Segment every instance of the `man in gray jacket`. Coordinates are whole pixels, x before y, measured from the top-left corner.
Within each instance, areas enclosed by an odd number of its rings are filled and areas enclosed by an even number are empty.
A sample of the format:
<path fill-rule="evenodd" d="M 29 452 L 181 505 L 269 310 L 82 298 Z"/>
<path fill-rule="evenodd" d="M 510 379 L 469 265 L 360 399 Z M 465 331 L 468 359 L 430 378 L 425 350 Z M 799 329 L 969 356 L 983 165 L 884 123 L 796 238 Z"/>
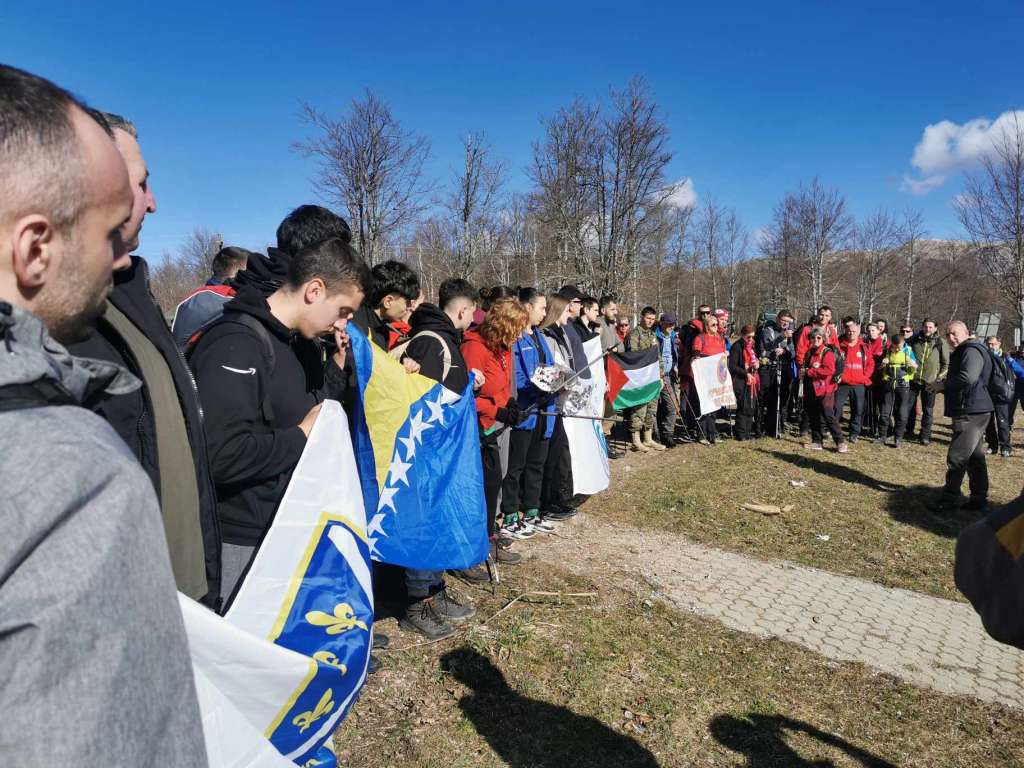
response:
<path fill-rule="evenodd" d="M 993 411 L 993 402 L 988 389 L 993 363 L 988 349 L 976 339 L 971 337 L 965 324 L 960 321 L 953 321 L 946 326 L 946 337 L 952 349 L 944 389 L 945 415 L 952 419 L 953 438 L 948 449 L 946 482 L 943 490 L 949 500 L 959 501 L 963 479 L 966 473 L 969 481 L 970 498 L 963 508 L 977 510 L 986 509 L 989 484 L 984 441 L 985 431 Z"/>
<path fill-rule="evenodd" d="M 94 325 L 110 292 L 113 261 L 126 255 L 120 227 L 129 217 L 133 201 L 125 164 L 105 131 L 69 94 L 43 79 L 0 64 L 0 432 L 5 440 L 0 462 L 0 660 L 0 766 L 119 765 L 206 766 L 207 760 L 189 653 L 156 499 L 149 479 L 108 424 L 84 407 L 98 397 L 126 392 L 140 383 L 112 364 L 71 357 L 62 345 L 84 337 Z"/>

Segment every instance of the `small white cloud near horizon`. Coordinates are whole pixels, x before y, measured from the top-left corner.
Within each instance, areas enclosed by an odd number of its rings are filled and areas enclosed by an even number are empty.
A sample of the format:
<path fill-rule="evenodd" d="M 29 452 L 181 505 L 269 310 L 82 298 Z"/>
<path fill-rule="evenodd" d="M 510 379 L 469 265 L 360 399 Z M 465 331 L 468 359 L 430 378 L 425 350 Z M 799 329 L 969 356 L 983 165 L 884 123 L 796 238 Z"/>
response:
<path fill-rule="evenodd" d="M 687 208 L 695 207 L 697 200 L 697 194 L 692 179 L 685 178 L 669 186 L 670 191 L 667 200 L 668 204 L 673 207 L 681 210 Z"/>
<path fill-rule="evenodd" d="M 926 126 L 921 139 L 915 147 L 910 163 L 921 177 L 917 178 L 909 174 L 904 175 L 901 189 L 915 195 L 925 195 L 944 184 L 951 173 L 974 166 L 993 151 L 994 142 L 1008 133 L 1015 120 L 1024 124 L 1024 110 L 1011 110 L 1003 113 L 994 121 L 984 117 L 972 119 L 961 125 L 947 120 Z"/>

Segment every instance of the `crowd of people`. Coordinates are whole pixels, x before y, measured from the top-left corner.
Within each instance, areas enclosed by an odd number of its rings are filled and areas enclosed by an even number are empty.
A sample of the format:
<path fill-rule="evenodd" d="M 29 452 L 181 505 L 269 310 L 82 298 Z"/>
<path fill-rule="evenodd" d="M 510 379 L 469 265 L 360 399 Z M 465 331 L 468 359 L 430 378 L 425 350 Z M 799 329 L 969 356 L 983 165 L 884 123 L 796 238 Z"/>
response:
<path fill-rule="evenodd" d="M 809 436 L 808 450 L 821 450 L 826 429 L 840 452 L 864 437 L 899 447 L 915 432 L 924 445 L 931 440 L 936 393 L 944 388 L 946 413 L 955 425 L 945 490 L 958 500 L 965 472 L 970 477 L 971 505 L 983 508 L 987 495 L 984 438 L 993 450 L 1009 456 L 1013 411 L 1024 390 L 1024 364 L 1001 354 L 997 338 L 980 343 L 958 321 L 946 325 L 944 339 L 931 319 L 888 336 L 885 321 L 833 320 L 828 306 L 799 328 L 785 309 L 731 335 L 729 312 L 705 305 L 685 324 L 671 312 L 645 306 L 633 321 L 621 316 L 616 296 L 592 297 L 571 283 L 547 293 L 536 287 L 477 287 L 460 278 L 445 280 L 435 296 L 425 296 L 415 270 L 394 260 L 369 267 L 355 250 L 345 220 L 321 206 L 303 205 L 285 216 L 266 255 L 228 246 L 213 259 L 213 275 L 177 308 L 171 328 L 150 294 L 146 261 L 136 255 L 144 219 L 157 209 L 138 130 L 124 117 L 91 109 L 51 82 L 10 67 L 0 66 L 0 420 L 7 443 L 0 466 L 5 534 L 0 549 L 0 665 L 5 671 L 0 750 L 13 750 L 26 762 L 205 765 L 197 705 L 176 589 L 218 612 L 228 605 L 274 516 L 325 398 L 357 408 L 349 322 L 406 368 L 459 393 L 474 387 L 490 548 L 488 561 L 456 573 L 405 569 L 402 626 L 436 640 L 476 613 L 446 587 L 448 575 L 477 583 L 492 579 L 491 567 L 520 563 L 519 542 L 550 533 L 579 510 L 560 396 L 535 384 L 537 367 L 559 365 L 589 379 L 585 342 L 598 336 L 605 352 L 657 350 L 662 384 L 658 398 L 617 415 L 607 403 L 604 419 L 608 457 L 668 450 L 688 441 L 714 445 L 725 431 L 737 440 L 782 436 L 787 424 Z M 726 354 L 737 407 L 703 414 L 691 371 L 695 359 Z M 68 695 L 76 698 L 79 716 L 62 721 L 58 738 L 41 730 L 38 713 L 60 711 Z M 119 724 L 126 711 L 133 717 L 131 730 Z"/>

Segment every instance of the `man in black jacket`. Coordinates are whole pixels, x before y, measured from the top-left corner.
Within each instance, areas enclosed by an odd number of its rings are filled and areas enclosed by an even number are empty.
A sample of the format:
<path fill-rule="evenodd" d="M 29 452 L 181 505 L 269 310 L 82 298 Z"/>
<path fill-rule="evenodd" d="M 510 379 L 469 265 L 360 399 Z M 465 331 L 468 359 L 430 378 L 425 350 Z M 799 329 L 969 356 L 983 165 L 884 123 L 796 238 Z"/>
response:
<path fill-rule="evenodd" d="M 438 305 L 423 303 L 413 313 L 410 320 L 412 338 L 405 350 L 403 359 L 411 359 L 419 365 L 419 373 L 460 394 L 464 392 L 469 382 L 469 373 L 474 374 L 474 387 L 479 388 L 483 383 L 483 374 L 477 370 L 469 371 L 460 350 L 462 335 L 471 325 L 476 307 L 477 292 L 465 279 L 448 279 L 440 285 Z M 402 623 L 404 627 L 417 631 L 433 640 L 456 632 L 448 621 L 465 621 L 475 615 L 475 608 L 458 603 L 445 587 L 443 571 L 405 569 L 405 579 L 409 600 Z M 462 572 L 469 578 L 476 577 L 480 567 Z M 485 570 L 482 577 L 473 580 L 487 581 Z"/>
<path fill-rule="evenodd" d="M 362 260 L 347 243 L 334 238 L 292 254 L 285 283 L 266 299 L 258 291 L 243 289 L 225 308 L 224 315 L 201 336 L 189 358 L 207 416 L 205 426 L 224 542 L 221 596 L 229 599 L 272 519 L 304 448 L 324 396 L 337 396 L 346 355 L 343 340 L 347 321 L 362 301 L 370 274 Z M 312 360 L 298 346 L 326 334 L 334 334 L 339 348 L 328 361 Z"/>
<path fill-rule="evenodd" d="M 115 287 L 108 300 L 106 316 L 98 322 L 98 332 L 88 340 L 68 347 L 73 355 L 104 360 L 127 368 L 145 384 L 137 391 L 108 398 L 95 410 L 118 432 L 148 474 L 159 497 L 169 553 L 177 587 L 182 593 L 215 607 L 220 577 L 220 542 L 216 511 L 216 500 L 203 438 L 202 417 L 195 385 L 161 312 L 150 293 L 147 264 L 142 258 L 126 256 L 115 263 Z M 118 115 L 103 114 L 127 167 L 133 194 L 133 207 L 123 233 L 128 254 L 137 249 L 144 217 L 157 209 L 134 125 Z"/>
<path fill-rule="evenodd" d="M 944 390 L 945 416 L 952 418 L 953 438 L 948 449 L 946 481 L 943 491 L 949 497 L 959 500 L 962 481 L 966 473 L 969 480 L 970 498 L 963 508 L 977 510 L 986 509 L 989 484 L 984 443 L 985 431 L 993 410 L 993 402 L 988 390 L 993 364 L 989 350 L 976 339 L 971 338 L 965 323 L 954 320 L 946 326 L 946 337 L 952 349 Z"/>

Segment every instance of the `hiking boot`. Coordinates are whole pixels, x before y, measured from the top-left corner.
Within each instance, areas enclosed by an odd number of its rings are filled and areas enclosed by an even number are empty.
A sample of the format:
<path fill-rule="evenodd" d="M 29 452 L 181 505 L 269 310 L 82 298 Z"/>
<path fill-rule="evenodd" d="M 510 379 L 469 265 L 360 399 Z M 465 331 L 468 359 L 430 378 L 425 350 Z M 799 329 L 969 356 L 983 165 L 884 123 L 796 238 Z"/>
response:
<path fill-rule="evenodd" d="M 658 451 L 662 451 L 666 450 L 665 446 L 657 442 L 653 438 L 653 432 L 648 431 L 643 441 L 643 445 L 652 450 Z"/>
<path fill-rule="evenodd" d="M 385 649 L 389 647 L 390 641 L 387 636 L 374 630 L 372 637 L 372 649 Z"/>
<path fill-rule="evenodd" d="M 903 443 L 903 442 L 902 438 L 896 438 L 894 441 L 893 447 L 898 449 L 902 447 Z"/>
<path fill-rule="evenodd" d="M 505 565 L 513 565 L 518 564 L 523 560 L 521 555 L 508 549 L 503 549 L 492 541 L 490 555 L 491 559 L 497 563 Z"/>
<path fill-rule="evenodd" d="M 641 437 L 639 433 L 631 433 L 631 447 L 633 451 L 645 453 L 649 452 L 649 449 L 645 446 L 641 440 Z"/>
<path fill-rule="evenodd" d="M 931 444 L 931 440 L 928 438 L 921 438 L 920 443 L 920 445 L 924 446 L 928 446 Z"/>
<path fill-rule="evenodd" d="M 1006 458 L 1010 457 L 1012 454 L 1012 452 L 1010 448 L 1003 448 L 1000 452 L 1001 457 Z"/>
<path fill-rule="evenodd" d="M 367 670 L 367 676 L 372 675 L 379 671 L 382 665 L 377 657 L 372 654 L 370 654 Z"/>
<path fill-rule="evenodd" d="M 677 445 L 674 439 L 670 439 L 672 440 L 664 441 L 662 444 L 664 448 L 669 450 L 673 449 L 677 447 Z"/>
<path fill-rule="evenodd" d="M 490 582 L 490 577 L 485 566 L 481 564 L 466 569 L 450 570 L 449 573 L 455 577 L 472 584 L 481 584 Z"/>
<path fill-rule="evenodd" d="M 518 520 L 510 526 L 505 528 L 506 533 L 514 539 L 521 540 L 525 540 L 531 538 L 536 535 L 536 531 L 530 526 L 522 520 Z"/>
<path fill-rule="evenodd" d="M 848 438 L 848 442 L 851 444 L 855 444 L 858 442 L 859 436 L 857 435 L 852 435 Z"/>
<path fill-rule="evenodd" d="M 965 510 L 980 511 L 985 511 L 988 506 L 986 497 L 976 496 L 972 496 L 960 507 Z"/>
<path fill-rule="evenodd" d="M 474 607 L 460 603 L 443 585 L 442 588 L 432 596 L 436 613 L 443 619 L 454 622 L 467 621 L 477 614 Z"/>
<path fill-rule="evenodd" d="M 848 446 L 846 442 L 837 444 L 837 452 L 843 454 L 848 453 Z"/>
<path fill-rule="evenodd" d="M 807 443 L 803 446 L 809 450 L 818 451 L 823 451 L 823 444 L 816 442 L 811 442 Z"/>
<path fill-rule="evenodd" d="M 439 613 L 432 597 L 418 599 L 408 605 L 404 615 L 399 624 L 404 629 L 417 632 L 432 640 L 440 639 L 451 635 L 456 632 L 455 628 L 448 624 Z"/>
<path fill-rule="evenodd" d="M 607 446 L 607 458 L 611 460 L 621 459 L 625 456 L 625 452 L 612 448 L 609 443 Z"/>

